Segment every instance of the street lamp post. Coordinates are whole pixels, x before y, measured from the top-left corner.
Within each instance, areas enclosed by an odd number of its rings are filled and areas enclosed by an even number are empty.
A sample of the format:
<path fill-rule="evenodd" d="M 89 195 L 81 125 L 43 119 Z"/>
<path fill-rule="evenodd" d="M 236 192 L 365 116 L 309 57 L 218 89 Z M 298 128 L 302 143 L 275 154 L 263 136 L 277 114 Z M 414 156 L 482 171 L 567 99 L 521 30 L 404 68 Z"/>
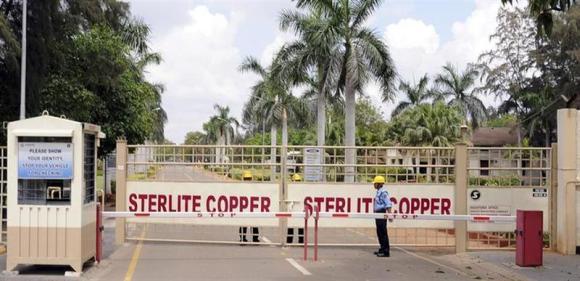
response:
<path fill-rule="evenodd" d="M 21 63 L 21 89 L 20 96 L 21 94 L 20 111 L 20 120 L 25 119 L 25 104 L 26 96 L 25 98 L 26 88 L 26 55 L 27 45 L 26 41 L 27 25 L 27 0 L 23 0 L 23 8 L 22 6 L 23 11 L 22 16 L 22 45 L 21 50 L 22 48 Z"/>

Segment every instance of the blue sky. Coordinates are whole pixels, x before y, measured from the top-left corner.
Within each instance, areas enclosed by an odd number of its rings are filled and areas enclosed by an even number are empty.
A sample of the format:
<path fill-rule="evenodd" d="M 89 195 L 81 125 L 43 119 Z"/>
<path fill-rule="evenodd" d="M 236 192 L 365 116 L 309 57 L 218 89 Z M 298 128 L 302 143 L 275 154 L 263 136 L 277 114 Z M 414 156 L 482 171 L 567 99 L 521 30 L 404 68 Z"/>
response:
<path fill-rule="evenodd" d="M 165 84 L 166 88 L 163 98 L 163 104 L 169 119 L 166 129 L 166 138 L 181 144 L 187 131 L 201 130 L 202 125 L 213 113 L 213 104 L 229 105 L 234 115 L 239 117 L 242 105 L 249 94 L 249 88 L 256 79 L 254 75 L 237 73 L 236 68 L 245 56 L 252 55 L 266 63 L 283 43 L 291 40 L 292 35 L 280 32 L 278 28 L 278 17 L 282 9 L 294 9 L 294 2 L 286 0 L 129 0 L 133 15 L 143 19 L 152 29 L 151 45 L 154 51 L 160 52 L 164 58 L 163 64 L 149 68 L 148 79 Z M 367 22 L 389 46 L 400 77 L 412 81 L 425 74 L 434 74 L 448 61 L 463 69 L 468 62 L 473 62 L 482 51 L 492 48 L 488 38 L 495 28 L 495 19 L 500 0 L 385 0 L 383 4 Z M 380 102 L 377 86 L 370 84 L 366 91 L 371 99 Z M 394 104 L 381 104 L 381 110 L 388 116 Z M 492 99 L 483 97 L 487 104 L 494 103 Z"/>

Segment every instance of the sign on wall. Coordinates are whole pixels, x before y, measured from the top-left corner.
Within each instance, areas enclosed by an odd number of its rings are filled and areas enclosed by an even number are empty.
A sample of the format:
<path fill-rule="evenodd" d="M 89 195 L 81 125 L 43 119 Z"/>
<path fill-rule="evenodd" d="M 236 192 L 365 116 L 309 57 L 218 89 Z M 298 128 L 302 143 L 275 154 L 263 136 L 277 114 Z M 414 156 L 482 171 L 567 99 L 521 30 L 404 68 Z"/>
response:
<path fill-rule="evenodd" d="M 288 184 L 288 201 L 293 203 L 291 211 L 302 211 L 306 209 L 313 210 L 317 205 L 321 212 L 354 213 L 373 213 L 373 202 L 376 191 L 371 184 Z M 401 215 L 424 214 L 441 214 L 446 215 L 453 214 L 453 185 L 387 185 L 386 188 L 389 193 L 392 204 L 392 213 Z M 447 221 L 395 220 L 388 227 L 443 228 L 452 228 L 454 223 Z M 371 219 L 328 219 L 320 221 L 320 226 L 325 227 L 374 227 L 375 221 Z M 304 223 L 299 220 L 292 218 L 289 222 L 290 226 L 298 227 Z"/>
<path fill-rule="evenodd" d="M 126 205 L 127 211 L 134 212 L 261 212 L 279 212 L 279 206 L 278 185 L 267 183 L 220 183 L 168 182 L 136 182 L 128 181 L 127 186 L 127 198 Z M 155 219 L 149 218 L 146 222 L 167 223 L 180 223 L 210 225 L 246 225 L 250 222 L 252 226 L 278 226 L 278 220 L 270 219 L 247 219 L 243 218 L 237 219 Z M 130 219 L 130 221 L 139 221 L 142 219 Z"/>
<path fill-rule="evenodd" d="M 73 175 L 73 147 L 72 143 L 40 142 L 20 142 L 18 148 L 18 177 L 21 179 L 72 179 Z"/>
<path fill-rule="evenodd" d="M 304 180 L 306 181 L 317 182 L 322 181 L 322 175 L 325 175 L 322 171 L 322 166 L 312 166 L 315 165 L 319 165 L 323 162 L 321 161 L 322 157 L 322 149 L 318 148 L 304 148 L 304 164 L 307 164 L 304 167 Z"/>
<path fill-rule="evenodd" d="M 536 210 L 543 211 L 543 224 L 544 231 L 549 231 L 549 200 L 547 196 L 536 196 L 536 189 L 532 188 L 506 188 L 484 187 L 482 188 L 468 188 L 469 193 L 476 191 L 480 194 L 477 199 L 472 198 L 468 198 L 468 211 L 470 215 L 495 216 L 515 216 L 518 209 L 523 210 Z M 494 231 L 511 232 L 515 229 L 513 224 L 507 224 L 479 222 L 470 222 L 468 225 L 468 230 L 473 231 Z"/>

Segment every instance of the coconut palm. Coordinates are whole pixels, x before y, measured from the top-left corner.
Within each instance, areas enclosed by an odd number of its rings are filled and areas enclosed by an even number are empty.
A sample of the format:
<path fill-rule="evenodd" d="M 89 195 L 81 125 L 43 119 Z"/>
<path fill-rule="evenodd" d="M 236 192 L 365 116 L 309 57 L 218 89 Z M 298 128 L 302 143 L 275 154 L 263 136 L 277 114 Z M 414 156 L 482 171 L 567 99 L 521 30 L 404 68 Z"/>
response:
<path fill-rule="evenodd" d="M 393 119 L 391 126 L 395 134 L 395 139 L 401 144 L 408 146 L 449 146 L 459 138 L 459 131 L 462 120 L 462 118 L 457 108 L 450 107 L 439 101 L 432 105 L 428 104 L 423 104 L 403 112 Z"/>
<path fill-rule="evenodd" d="M 406 81 L 400 80 L 399 86 L 399 90 L 406 96 L 406 100 L 399 102 L 393 111 L 391 115 L 392 119 L 393 118 L 398 115 L 405 110 L 411 107 L 417 106 L 423 102 L 430 97 L 428 87 L 427 89 L 429 80 L 426 74 L 414 85 L 412 85 Z"/>
<path fill-rule="evenodd" d="M 214 108 L 218 114 L 211 117 L 208 123 L 204 124 L 204 128 L 207 132 L 207 136 L 210 138 L 215 139 L 217 147 L 216 150 L 216 162 L 220 163 L 224 162 L 225 158 L 225 145 L 231 145 L 231 140 L 235 133 L 235 127 L 237 128 L 239 126 L 239 122 L 235 118 L 230 116 L 230 108 L 227 106 L 221 106 L 215 103 Z"/>
<path fill-rule="evenodd" d="M 230 116 L 230 108 L 227 106 L 220 106 L 219 104 L 215 104 L 213 108 L 217 111 L 217 115 L 211 117 L 212 122 L 214 123 L 217 129 L 218 135 L 218 144 L 226 145 L 230 145 L 233 137 L 234 137 L 236 128 L 239 127 L 239 122 L 235 118 Z"/>
<path fill-rule="evenodd" d="M 443 67 L 443 73 L 437 75 L 435 81 L 437 89 L 436 90 L 438 96 L 449 99 L 448 105 L 454 106 L 459 109 L 466 119 L 470 119 L 473 128 L 477 128 L 482 120 L 483 122 L 488 116 L 483 103 L 477 96 L 477 90 L 475 87 L 475 80 L 478 74 L 476 70 L 469 66 L 465 71 L 461 73 L 452 65 L 449 63 Z"/>
<path fill-rule="evenodd" d="M 282 130 L 282 144 L 285 148 L 288 144 L 288 120 L 292 120 L 297 124 L 306 119 L 309 114 L 308 107 L 305 100 L 298 98 L 291 93 L 287 82 L 279 76 L 272 73 L 272 66 L 269 68 L 264 68 L 254 57 L 247 57 L 240 66 L 239 70 L 243 72 L 253 72 L 259 75 L 259 79 L 256 84 L 252 87 L 252 91 L 249 99 L 244 106 L 243 115 L 244 120 L 249 121 L 261 121 L 270 125 L 271 129 L 271 146 L 276 146 L 277 127 L 281 124 Z M 271 159 L 275 159 L 276 155 L 275 149 L 272 149 L 272 154 Z"/>
<path fill-rule="evenodd" d="M 380 87 L 384 101 L 391 100 L 393 96 L 393 87 L 395 75 L 394 65 L 387 47 L 374 30 L 364 25 L 367 19 L 383 1 L 379 0 L 297 0 L 297 8 L 307 8 L 320 14 L 320 22 L 312 32 L 311 37 L 324 42 L 332 52 L 333 56 L 329 63 L 329 69 L 338 69 L 336 78 L 337 84 L 336 93 L 344 93 L 345 107 L 345 145 L 351 147 L 355 146 L 355 115 L 356 101 L 355 93 L 362 92 L 362 88 L 372 79 L 376 81 Z M 346 173 L 345 182 L 354 182 L 354 167 L 356 153 L 355 149 L 346 149 L 345 154 Z M 295 13 L 294 17 L 301 17 L 300 13 Z"/>
<path fill-rule="evenodd" d="M 280 26 L 283 31 L 293 30 L 299 38 L 292 42 L 283 46 L 278 55 L 276 64 L 279 68 L 274 70 L 280 75 L 289 79 L 290 83 L 297 85 L 308 86 L 307 98 L 314 103 L 317 121 L 317 146 L 325 146 L 326 130 L 326 104 L 336 102 L 337 95 L 333 95 L 340 69 L 340 63 L 337 61 L 341 56 L 338 42 L 334 41 L 332 37 L 321 36 L 319 30 L 325 28 L 326 21 L 324 19 L 325 15 L 319 10 L 311 10 L 304 13 L 297 11 L 284 10 L 281 15 Z"/>

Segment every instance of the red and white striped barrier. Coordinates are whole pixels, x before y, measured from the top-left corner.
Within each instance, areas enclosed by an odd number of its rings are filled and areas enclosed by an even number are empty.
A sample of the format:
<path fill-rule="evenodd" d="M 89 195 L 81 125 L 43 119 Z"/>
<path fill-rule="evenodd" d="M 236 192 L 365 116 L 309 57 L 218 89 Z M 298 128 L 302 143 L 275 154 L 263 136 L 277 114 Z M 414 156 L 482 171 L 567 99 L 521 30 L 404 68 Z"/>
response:
<path fill-rule="evenodd" d="M 305 218 L 305 212 L 103 212 L 103 217 L 116 218 L 146 217 L 157 218 L 250 218 Z M 373 213 L 341 213 L 319 212 L 319 218 L 354 219 L 382 219 L 405 220 L 429 220 L 452 221 L 490 222 L 493 223 L 512 223 L 516 221 L 516 216 L 496 216 L 452 215 L 409 214 L 395 214 Z"/>
<path fill-rule="evenodd" d="M 274 219 L 285 218 L 304 218 L 304 260 L 307 260 L 308 238 L 308 218 L 314 217 L 314 260 L 316 261 L 318 257 L 318 222 L 320 218 L 331 219 L 381 219 L 404 220 L 433 220 L 456 221 L 484 222 L 495 223 L 514 223 L 516 220 L 516 216 L 484 216 L 462 215 L 442 215 L 420 214 L 396 214 L 374 213 L 341 213 L 319 212 L 316 206 L 314 212 L 307 210 L 304 212 L 103 212 L 101 216 L 109 218 L 179 218 L 208 219 L 215 218 L 219 219 L 238 218 L 270 218 Z"/>
<path fill-rule="evenodd" d="M 305 212 L 103 212 L 103 217 L 114 218 L 130 218 L 137 217 L 166 218 L 197 218 L 201 219 L 206 218 L 305 218 Z"/>
<path fill-rule="evenodd" d="M 401 214 L 369 213 L 335 213 L 321 212 L 319 214 L 320 218 L 340 218 L 363 219 L 382 219 L 405 220 L 428 220 L 451 221 L 462 221 L 481 222 L 504 223 L 512 223 L 516 221 L 516 216 L 486 216 L 476 215 L 478 216 L 470 215 L 442 215 L 420 214 Z"/>

